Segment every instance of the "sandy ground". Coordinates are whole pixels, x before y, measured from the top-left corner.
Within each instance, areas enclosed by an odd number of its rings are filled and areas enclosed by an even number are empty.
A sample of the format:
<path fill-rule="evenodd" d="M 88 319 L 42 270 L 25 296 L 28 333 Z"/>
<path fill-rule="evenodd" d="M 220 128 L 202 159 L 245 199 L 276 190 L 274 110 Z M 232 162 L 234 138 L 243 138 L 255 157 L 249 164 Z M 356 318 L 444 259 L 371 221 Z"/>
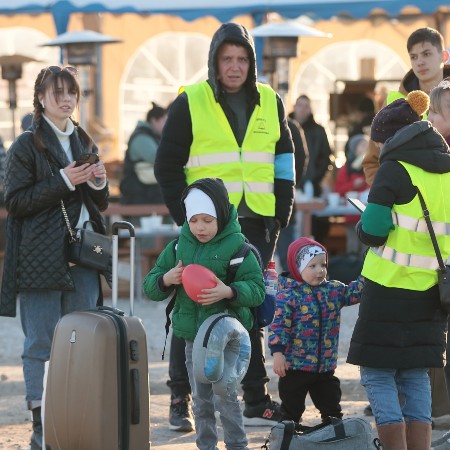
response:
<path fill-rule="evenodd" d="M 0 449 L 27 450 L 31 430 L 30 413 L 25 409 L 24 394 L 24 384 L 20 357 L 23 343 L 23 336 L 18 316 L 14 319 L 0 317 Z M 161 355 L 164 343 L 165 304 L 145 301 L 135 304 L 135 314 L 142 318 L 147 331 L 149 355 L 149 369 L 151 397 L 150 402 L 151 448 L 162 450 L 195 450 L 195 433 L 182 433 L 169 431 L 168 424 L 169 391 L 166 384 L 168 369 L 168 361 L 161 361 Z M 343 396 L 342 407 L 346 417 L 354 416 L 363 417 L 363 410 L 367 403 L 363 388 L 359 384 L 358 367 L 344 363 L 351 334 L 358 310 L 358 306 L 346 307 L 342 312 L 342 322 L 340 340 L 340 354 L 337 374 L 341 381 Z M 259 449 L 270 431 L 270 427 L 247 427 L 250 449 Z M 320 420 L 316 410 L 309 401 L 304 417 L 304 425 L 316 425 Z M 433 433 L 433 439 L 440 437 L 444 431 L 450 428 L 450 417 L 446 416 L 436 420 L 436 427 Z M 269 389 L 273 397 L 277 399 L 277 378 L 272 371 L 272 358 L 268 352 L 267 365 L 271 379 Z M 129 314 L 129 306 L 126 301 L 119 300 L 119 307 Z M 219 442 L 219 449 L 224 450 L 224 444 Z M 373 419 L 367 418 L 374 427 Z"/>

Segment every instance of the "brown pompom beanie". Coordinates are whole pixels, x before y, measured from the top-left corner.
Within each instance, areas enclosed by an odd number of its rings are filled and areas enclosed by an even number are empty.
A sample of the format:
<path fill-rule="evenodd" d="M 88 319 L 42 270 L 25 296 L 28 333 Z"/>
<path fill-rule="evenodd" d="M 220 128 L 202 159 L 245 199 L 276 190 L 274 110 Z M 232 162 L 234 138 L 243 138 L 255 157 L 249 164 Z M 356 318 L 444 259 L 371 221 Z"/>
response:
<path fill-rule="evenodd" d="M 408 125 L 421 120 L 423 115 L 429 108 L 429 97 L 425 92 L 418 90 L 410 92 L 405 99 L 401 98 L 394 101 L 380 110 L 374 118 L 371 127 L 371 138 L 374 142 L 385 143 L 386 140 L 394 135 L 400 129 Z"/>

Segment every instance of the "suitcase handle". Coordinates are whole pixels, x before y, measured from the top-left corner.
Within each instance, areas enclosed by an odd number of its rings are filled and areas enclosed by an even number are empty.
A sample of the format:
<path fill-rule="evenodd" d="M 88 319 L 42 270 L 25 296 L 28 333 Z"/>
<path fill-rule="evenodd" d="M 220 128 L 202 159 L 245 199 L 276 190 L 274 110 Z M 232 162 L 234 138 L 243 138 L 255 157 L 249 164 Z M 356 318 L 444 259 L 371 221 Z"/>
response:
<path fill-rule="evenodd" d="M 116 308 L 103 305 L 102 306 L 98 306 L 98 308 L 97 309 L 101 311 L 107 311 L 111 312 L 120 316 L 124 316 L 124 312 L 121 310 Z"/>
<path fill-rule="evenodd" d="M 135 286 L 134 288 L 135 272 L 135 227 L 129 222 L 123 221 L 113 222 L 111 226 L 112 234 L 112 307 L 116 309 L 118 297 L 118 251 L 119 229 L 127 229 L 129 233 L 130 245 L 130 295 L 129 293 L 130 301 L 130 316 L 132 316 L 134 312 L 134 294 Z"/>
<path fill-rule="evenodd" d="M 119 229 L 128 229 L 129 231 L 130 237 L 135 237 L 135 229 L 133 225 L 129 222 L 123 221 L 117 221 L 112 224 L 112 235 L 118 235 Z"/>
<path fill-rule="evenodd" d="M 131 424 L 140 424 L 140 378 L 139 369 L 131 369 L 130 373 L 131 389 Z"/>

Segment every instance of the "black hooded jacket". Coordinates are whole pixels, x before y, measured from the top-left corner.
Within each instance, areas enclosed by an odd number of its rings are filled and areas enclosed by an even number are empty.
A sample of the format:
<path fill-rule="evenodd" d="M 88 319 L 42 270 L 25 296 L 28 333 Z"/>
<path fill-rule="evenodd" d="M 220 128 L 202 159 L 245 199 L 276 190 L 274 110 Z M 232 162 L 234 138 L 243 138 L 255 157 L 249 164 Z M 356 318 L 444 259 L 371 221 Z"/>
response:
<path fill-rule="evenodd" d="M 178 225 L 182 225 L 185 218 L 180 202 L 182 194 L 187 185 L 184 168 L 189 158 L 191 145 L 193 141 L 192 124 L 187 94 L 183 92 L 175 99 L 170 108 L 156 157 L 154 169 L 156 178 L 160 186 L 166 204 L 173 218 Z M 245 28 L 237 24 L 231 23 L 225 23 L 219 28 L 213 37 L 210 48 L 208 64 L 208 82 L 212 89 L 217 102 L 221 105 L 235 135 L 238 136 L 238 123 L 237 118 L 226 102 L 224 92 L 217 78 L 217 67 L 216 60 L 217 52 L 221 45 L 227 42 L 237 43 L 243 45 L 249 50 L 250 60 L 250 67 L 248 77 L 244 87 L 247 99 L 246 118 L 248 122 L 255 107 L 261 101 L 257 90 L 255 52 L 252 39 Z M 275 216 L 284 227 L 288 223 L 292 210 L 294 198 L 294 181 L 279 178 L 275 178 L 274 192 L 276 199 L 276 209 Z M 275 156 L 294 152 L 291 134 L 288 128 L 283 103 L 277 94 L 278 114 L 280 129 L 280 138 L 276 145 Z M 214 176 L 214 173 L 208 175 Z"/>
<path fill-rule="evenodd" d="M 440 306 L 438 285 L 424 291 L 387 287 L 367 278 L 361 300 L 359 316 L 355 326 L 348 354 L 347 362 L 361 366 L 405 369 L 423 367 L 442 367 L 445 347 L 445 332 L 447 316 Z M 428 121 L 419 121 L 403 128 L 385 142 L 380 155 L 380 167 L 376 174 L 367 202 L 391 208 L 395 204 L 407 204 L 418 194 L 407 171 L 398 161 L 403 161 L 421 168 L 431 173 L 440 174 L 450 172 L 450 155 L 448 146 L 444 139 L 432 126 Z M 369 235 L 362 230 L 361 221 L 357 226 L 357 231 L 362 242 L 371 246 L 379 246 L 384 244 L 387 238 L 381 230 L 381 217 L 375 217 L 371 228 L 380 227 L 379 236 Z"/>

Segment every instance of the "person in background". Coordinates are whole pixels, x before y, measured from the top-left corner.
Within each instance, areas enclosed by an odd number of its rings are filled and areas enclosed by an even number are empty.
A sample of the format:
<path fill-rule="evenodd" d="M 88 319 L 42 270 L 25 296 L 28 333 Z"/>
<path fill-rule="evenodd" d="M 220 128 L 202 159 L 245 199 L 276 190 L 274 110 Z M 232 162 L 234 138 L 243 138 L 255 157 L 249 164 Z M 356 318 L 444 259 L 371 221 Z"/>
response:
<path fill-rule="evenodd" d="M 307 144 L 308 152 L 308 161 L 304 175 L 302 178 L 300 187 L 302 188 L 307 180 L 311 181 L 314 187 L 314 197 L 320 197 L 322 193 L 322 188 L 321 184 L 329 168 L 330 163 L 331 149 L 325 128 L 317 123 L 314 118 L 309 97 L 305 95 L 300 95 L 297 99 L 294 108 L 294 112 L 290 114 L 290 117 L 295 119 L 300 125 L 304 132 Z"/>
<path fill-rule="evenodd" d="M 32 124 L 33 116 L 33 112 L 32 114 L 31 112 L 24 115 L 21 120 L 21 129 L 22 131 L 26 131 Z"/>
<path fill-rule="evenodd" d="M 6 164 L 6 154 L 7 156 L 6 150 L 3 143 L 3 140 L 0 136 L 0 203 L 3 208 L 4 204 L 4 183 Z"/>
<path fill-rule="evenodd" d="M 351 138 L 356 135 L 362 135 L 360 134 L 369 135 L 370 133 L 370 127 L 373 119 L 375 115 L 375 104 L 372 98 L 368 96 L 364 96 L 358 104 L 357 113 L 358 116 L 356 122 L 352 124 L 348 132 L 348 140 L 345 146 L 345 153 L 346 158 L 349 150 L 349 143 Z"/>
<path fill-rule="evenodd" d="M 365 180 L 365 176 L 362 167 L 362 160 L 367 150 L 369 141 L 369 137 L 363 134 L 357 134 L 349 139 L 346 163 L 337 172 L 335 183 L 335 190 L 341 197 L 345 197 L 348 192 L 362 192 L 367 191 L 369 187 Z M 355 252 L 362 254 L 366 247 L 362 245 L 355 232 L 355 224 L 359 221 L 360 215 L 345 215 L 346 233 L 346 249 L 347 253 Z"/>
<path fill-rule="evenodd" d="M 417 90 L 421 90 L 428 94 L 445 77 L 450 76 L 450 65 L 445 64 L 449 57 L 449 53 L 446 48 L 444 42 L 444 38 L 440 32 L 430 27 L 426 27 L 415 30 L 409 37 L 406 45 L 411 64 L 411 68 L 402 79 L 398 91 L 391 91 L 386 100 L 386 104 L 390 104 L 393 101 L 399 98 L 405 98 L 410 91 Z M 371 141 L 365 157 L 363 160 L 363 167 L 367 183 L 371 186 L 379 166 L 380 149 Z"/>
<path fill-rule="evenodd" d="M 161 188 L 165 202 L 175 222 L 180 226 L 185 218 L 180 203 L 182 193 L 186 187 L 198 179 L 209 175 L 223 179 L 229 194 L 230 201 L 237 209 L 242 232 L 260 252 L 265 267 L 272 258 L 280 230 L 289 223 L 294 200 L 294 149 L 286 118 L 284 106 L 280 96 L 267 84 L 257 82 L 256 54 L 253 39 L 244 26 L 235 23 L 226 23 L 221 25 L 212 38 L 208 61 L 208 80 L 181 89 L 180 93 L 171 106 L 155 161 L 155 174 Z M 242 382 L 244 405 L 244 425 L 274 425 L 279 419 L 279 404 L 272 400 L 267 388 L 269 379 L 265 365 L 264 329 L 250 331 L 252 353 L 248 371 Z M 169 423 L 181 430 L 188 430 L 189 409 L 189 398 L 177 398 L 173 390 Z M 170 358 L 170 365 L 176 364 L 178 376 L 185 372 L 184 358 Z M 183 343 L 171 341 L 171 354 L 176 350 L 180 356 L 184 351 Z M 183 410 L 173 410 L 182 403 Z M 184 385 L 184 393 L 190 388 Z"/>
<path fill-rule="evenodd" d="M 313 186 L 313 197 L 321 197 L 322 193 L 322 182 L 328 170 L 331 163 L 330 157 L 332 153 L 325 128 L 317 123 L 314 118 L 309 97 L 305 95 L 300 95 L 297 99 L 290 117 L 294 118 L 300 125 L 304 132 L 307 144 L 308 152 L 308 161 L 300 185 L 296 187 L 305 190 L 306 183 L 311 182 Z M 311 227 L 313 236 L 320 242 L 325 238 L 328 233 L 330 227 L 328 218 L 323 218 L 312 215 Z"/>
<path fill-rule="evenodd" d="M 291 132 L 292 138 L 294 144 L 295 158 L 296 189 L 300 189 L 302 177 L 307 164 L 308 152 L 306 140 L 302 127 L 294 119 L 287 117 L 288 125 Z M 296 238 L 298 234 L 297 228 L 298 228 L 296 212 L 294 208 L 288 225 L 280 231 L 280 234 L 277 242 L 276 251 L 279 258 L 279 262 L 283 271 L 288 271 L 287 260 L 287 251 L 289 246 Z"/>
<path fill-rule="evenodd" d="M 48 66 L 40 71 L 35 81 L 33 102 L 34 112 L 33 125 L 15 139 L 8 152 L 5 176 L 5 202 L 8 213 L 6 249 L 0 300 L 0 315 L 15 316 L 16 296 L 19 292 L 21 323 L 25 337 L 22 357 L 27 407 L 32 411 L 33 429 L 30 445 L 30 450 L 40 450 L 42 446 L 41 404 L 43 389 L 44 365 L 49 358 L 54 330 L 58 321 L 63 315 L 78 310 L 91 309 L 102 302 L 102 296 L 99 271 L 88 268 L 70 264 L 67 257 L 69 237 L 61 205 L 63 200 L 71 228 L 81 228 L 86 220 L 94 221 L 99 233 L 107 234 L 101 214 L 108 206 L 109 191 L 104 163 L 76 165 L 76 161 L 82 154 L 97 153 L 98 149 L 90 137 L 71 117 L 79 103 L 80 91 L 76 69 L 72 67 Z M 103 274 L 110 280 L 111 276 L 109 272 Z"/>
<path fill-rule="evenodd" d="M 0 136 L 0 207 L 4 208 L 4 181 L 6 165 L 6 157 L 7 153 L 3 143 L 3 140 Z M 5 247 L 5 231 L 6 219 L 0 219 L 0 250 L 3 251 Z"/>
<path fill-rule="evenodd" d="M 279 276 L 279 288 L 276 301 L 276 313 L 273 321 L 269 328 L 269 347 L 274 358 L 273 367 L 274 371 L 279 377 L 278 389 L 281 402 L 281 412 L 282 420 L 291 420 L 300 424 L 305 407 L 305 399 L 308 392 L 315 406 L 319 410 L 323 421 L 331 417 L 342 418 L 340 381 L 335 375 L 338 352 L 340 313 L 342 307 L 359 303 L 365 279 L 360 276 L 357 280 L 346 285 L 339 281 L 326 279 L 328 255 L 324 246 L 314 240 L 302 237 L 293 242 L 288 248 L 288 262 L 289 272 Z"/>
<path fill-rule="evenodd" d="M 369 193 L 367 206 L 357 226 L 357 233 L 362 242 L 370 247 L 365 258 L 362 274 L 366 279 L 357 320 L 350 343 L 347 362 L 360 367 L 361 383 L 365 388 L 375 419 L 376 427 L 384 450 L 421 450 L 431 448 L 431 391 L 428 371 L 430 367 L 443 368 L 447 320 L 447 314 L 441 307 L 437 274 L 438 264 L 421 205 L 418 192 L 422 194 L 432 222 L 442 224 L 435 231 L 444 260 L 450 256 L 450 235 L 444 231 L 449 226 L 450 204 L 448 189 L 450 182 L 450 154 L 448 145 L 428 121 L 420 120 L 430 105 L 428 95 L 418 89 L 384 107 L 375 117 L 371 129 L 371 139 L 381 148 L 380 165 Z"/>
<path fill-rule="evenodd" d="M 121 203 L 127 204 L 163 203 L 162 195 L 154 174 L 154 165 L 157 149 L 161 136 L 163 128 L 167 118 L 167 110 L 152 101 L 152 108 L 147 112 L 146 121 L 140 120 L 128 141 L 128 147 L 125 155 L 122 179 L 120 183 Z"/>
<path fill-rule="evenodd" d="M 174 290 L 176 297 L 173 315 L 173 334 L 186 341 L 186 364 L 192 389 L 196 435 L 196 444 L 199 450 L 207 450 L 216 449 L 218 441 L 215 412 L 219 411 L 224 432 L 224 441 L 227 449 L 248 450 L 248 443 L 243 423 L 243 417 L 237 390 L 226 395 L 215 394 L 211 383 L 202 383 L 196 380 L 193 373 L 193 342 L 202 323 L 210 316 L 224 312 L 239 320 L 248 331 L 252 330 L 254 318 L 251 308 L 263 303 L 265 290 L 261 268 L 253 252 L 248 255 L 239 267 L 232 283 L 227 285 L 227 276 L 230 260 L 246 240 L 240 230 L 236 208 L 229 202 L 227 190 L 222 180 L 212 178 L 198 179 L 186 188 L 181 199 L 182 206 L 186 219 L 176 246 L 173 241 L 163 250 L 154 267 L 144 279 L 144 292 L 151 299 L 157 301 L 165 300 Z M 217 287 L 202 290 L 198 300 L 194 301 L 188 296 L 182 283 L 182 274 L 185 267 L 190 264 L 199 264 L 213 271 L 216 276 Z"/>

